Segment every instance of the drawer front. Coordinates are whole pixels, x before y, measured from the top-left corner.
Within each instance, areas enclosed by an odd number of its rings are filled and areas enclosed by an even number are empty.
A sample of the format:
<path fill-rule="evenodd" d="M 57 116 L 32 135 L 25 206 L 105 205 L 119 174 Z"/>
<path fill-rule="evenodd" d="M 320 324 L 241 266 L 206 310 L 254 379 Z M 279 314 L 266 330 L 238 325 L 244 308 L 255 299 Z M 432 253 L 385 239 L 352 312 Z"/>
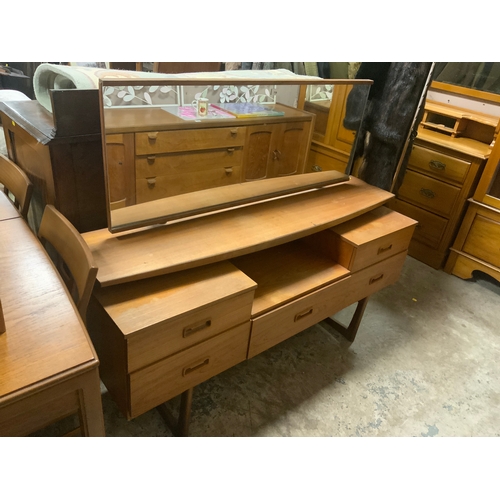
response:
<path fill-rule="evenodd" d="M 428 209 L 437 214 L 447 217 L 450 215 L 460 193 L 460 189 L 445 183 L 409 170 L 406 173 L 403 183 L 398 192 L 398 197 L 424 208 Z"/>
<path fill-rule="evenodd" d="M 250 323 L 248 322 L 215 337 L 167 358 L 134 373 L 129 376 L 130 386 L 130 416 L 134 418 L 166 401 L 224 371 L 246 359 L 250 327 Z"/>
<path fill-rule="evenodd" d="M 155 176 L 148 178 L 140 178 L 136 179 L 136 203 L 141 203 L 186 193 L 235 184 L 240 183 L 242 168 L 240 164 L 232 167 L 224 167 L 220 166 L 214 169 L 187 174 L 183 174 L 160 176 Z"/>
<path fill-rule="evenodd" d="M 254 293 L 253 291 L 244 293 L 179 316 L 163 323 L 154 325 L 128 338 L 127 345 L 128 372 L 130 373 L 166 357 L 190 347 L 216 335 L 236 325 L 248 322 L 250 318 Z"/>
<path fill-rule="evenodd" d="M 346 307 L 366 297 L 395 282 L 399 277 L 406 255 L 406 251 L 392 257 L 314 292 L 306 296 L 274 310 L 252 320 L 252 326 L 249 349 L 249 357 L 255 356 L 286 339 L 336 313 Z"/>
<path fill-rule="evenodd" d="M 242 148 L 228 148 L 220 150 L 164 155 L 151 155 L 144 157 L 136 157 L 135 164 L 137 178 L 146 178 L 154 176 L 169 175 L 202 175 L 206 172 L 224 168 L 228 169 L 242 165 Z"/>
<path fill-rule="evenodd" d="M 156 131 L 135 133 L 135 141 L 136 155 L 145 155 L 209 149 L 233 147 L 241 147 L 245 144 L 246 127 L 231 127 L 167 131 L 159 132 Z"/>
<path fill-rule="evenodd" d="M 400 200 L 395 200 L 392 207 L 399 212 L 418 221 L 413 237 L 413 239 L 421 242 L 433 248 L 437 249 L 439 246 L 443 235 L 448 223 L 448 220 L 442 217 L 407 203 Z"/>
<path fill-rule="evenodd" d="M 471 162 L 464 160 L 435 151 L 419 146 L 414 146 L 409 159 L 409 164 L 416 169 L 439 179 L 456 183 L 460 185 L 463 184 L 471 165 Z"/>
<path fill-rule="evenodd" d="M 481 215 L 476 215 L 462 249 L 464 252 L 495 266 L 500 268 L 500 222 L 495 221 Z"/>

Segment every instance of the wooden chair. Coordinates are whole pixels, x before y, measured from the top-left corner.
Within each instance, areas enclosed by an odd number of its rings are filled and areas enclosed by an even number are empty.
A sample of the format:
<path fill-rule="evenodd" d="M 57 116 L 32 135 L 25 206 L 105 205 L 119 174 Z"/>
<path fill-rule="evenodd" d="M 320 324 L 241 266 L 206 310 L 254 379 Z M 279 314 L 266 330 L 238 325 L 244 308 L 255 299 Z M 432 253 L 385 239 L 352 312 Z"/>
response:
<path fill-rule="evenodd" d="M 26 219 L 33 190 L 33 185 L 25 173 L 12 161 L 2 154 L 0 154 L 0 182 L 3 186 L 3 191 L 9 198 L 20 213 L 22 217 Z M 14 200 L 11 199 L 13 195 Z"/>
<path fill-rule="evenodd" d="M 87 308 L 95 282 L 98 269 L 95 267 L 93 257 L 86 243 L 80 234 L 70 222 L 57 210 L 51 205 L 47 205 L 44 210 L 38 234 L 39 238 L 53 260 L 69 290 L 85 325 Z M 53 256 L 54 250 L 57 255 Z"/>

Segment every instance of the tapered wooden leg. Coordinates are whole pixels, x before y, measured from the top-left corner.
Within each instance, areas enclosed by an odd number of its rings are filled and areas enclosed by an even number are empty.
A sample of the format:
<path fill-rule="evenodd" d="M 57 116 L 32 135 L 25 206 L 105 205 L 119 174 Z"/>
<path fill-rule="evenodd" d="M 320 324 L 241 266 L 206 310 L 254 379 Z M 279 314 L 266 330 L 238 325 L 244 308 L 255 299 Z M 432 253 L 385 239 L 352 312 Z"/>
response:
<path fill-rule="evenodd" d="M 368 300 L 368 296 L 358 302 L 358 304 L 349 324 L 347 327 L 343 325 L 335 320 L 329 317 L 325 321 L 334 328 L 345 337 L 348 341 L 352 343 L 354 341 L 362 319 Z"/>
<path fill-rule="evenodd" d="M 179 414 L 177 421 L 165 404 L 161 404 L 156 408 L 173 434 L 178 437 L 187 437 L 189 434 L 189 429 L 191 412 L 191 408 L 194 388 L 191 388 L 181 394 L 181 398 Z"/>

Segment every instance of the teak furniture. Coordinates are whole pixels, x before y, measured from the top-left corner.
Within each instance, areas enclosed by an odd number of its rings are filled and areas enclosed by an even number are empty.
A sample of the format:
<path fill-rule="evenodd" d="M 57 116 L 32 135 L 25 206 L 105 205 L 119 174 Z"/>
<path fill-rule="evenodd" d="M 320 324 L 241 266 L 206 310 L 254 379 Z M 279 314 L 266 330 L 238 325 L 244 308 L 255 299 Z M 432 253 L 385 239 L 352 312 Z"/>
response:
<path fill-rule="evenodd" d="M 161 108 L 106 109 L 104 113 L 105 123 L 109 195 L 111 204 L 120 207 L 147 202 L 167 197 L 219 186 L 234 185 L 245 181 L 290 175 L 303 172 L 311 140 L 313 115 L 282 105 L 277 105 L 273 108 L 283 112 L 284 116 L 248 118 L 242 121 L 235 119 L 200 121 L 187 121 Z"/>
<path fill-rule="evenodd" d="M 26 219 L 32 194 L 33 185 L 26 175 L 19 167 L 6 157 L 0 154 L 0 186 L 3 186 L 4 193 L 13 199 L 13 204 L 19 211 L 22 217 Z"/>
<path fill-rule="evenodd" d="M 6 331 L 0 334 L 0 436 L 17 436 L 28 435 L 77 413 L 80 428 L 74 432 L 89 436 L 104 436 L 104 428 L 97 357 L 82 321 L 58 273 L 40 243 L 21 217 L 0 220 L 0 296 Z"/>
<path fill-rule="evenodd" d="M 359 302 L 357 312 L 344 332 L 352 342 L 368 296 L 398 280 L 414 227 L 415 221 L 382 206 L 394 195 L 337 172 L 317 172 L 318 178 L 339 175 L 339 182 L 333 185 L 161 225 L 114 234 L 104 229 L 83 234 L 96 261 L 99 286 L 89 304 L 88 328 L 101 362 L 100 376 L 123 414 L 130 420 L 155 407 L 164 408 L 161 404 L 181 393 L 182 401 L 178 432 L 185 435 L 188 431 L 190 406 L 194 387 L 209 378 L 265 350 L 354 303 Z"/>
<path fill-rule="evenodd" d="M 6 194 L 0 191 L 0 221 L 10 219 L 16 218 L 20 218 L 21 216 L 20 212 L 16 209 L 14 205 L 11 201 Z"/>
<path fill-rule="evenodd" d="M 500 282 L 500 142 L 497 140 L 473 197 L 469 201 L 467 211 L 445 267 L 445 271 L 465 279 L 471 278 L 474 271 L 482 271 Z"/>
<path fill-rule="evenodd" d="M 490 116 L 464 110 L 450 106 L 433 103 L 428 101 L 425 106 L 425 113 L 414 143 L 403 182 L 397 194 L 397 198 L 391 202 L 390 207 L 419 221 L 409 249 L 409 254 L 436 269 L 442 268 L 448 256 L 450 247 L 456 236 L 465 213 L 467 200 L 474 192 L 491 151 L 491 143 L 495 138 L 498 119 Z"/>
<path fill-rule="evenodd" d="M 54 90 L 52 96 L 53 114 L 49 112 L 36 101 L 12 101 L 0 103 L 0 117 L 4 132 L 9 158 L 25 172 L 33 184 L 33 194 L 28 220 L 33 232 L 37 232 L 45 204 L 53 204 L 80 232 L 106 227 L 107 222 L 101 138 L 99 118 L 98 90 Z"/>

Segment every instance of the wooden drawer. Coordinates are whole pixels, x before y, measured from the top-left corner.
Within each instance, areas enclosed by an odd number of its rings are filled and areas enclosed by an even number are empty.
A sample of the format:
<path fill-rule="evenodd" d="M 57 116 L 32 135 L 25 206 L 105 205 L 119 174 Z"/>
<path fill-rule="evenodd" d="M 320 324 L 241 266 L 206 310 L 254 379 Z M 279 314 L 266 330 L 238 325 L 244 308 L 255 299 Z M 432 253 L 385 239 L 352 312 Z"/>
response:
<path fill-rule="evenodd" d="M 405 175 L 403 183 L 398 192 L 398 197 L 416 205 L 427 209 L 439 215 L 449 217 L 458 198 L 460 189 L 440 181 L 418 173 L 408 170 Z"/>
<path fill-rule="evenodd" d="M 448 224 L 448 220 L 440 216 L 434 214 L 428 211 L 417 207 L 401 200 L 394 200 L 391 204 L 391 208 L 410 217 L 418 222 L 415 228 L 413 239 L 421 242 L 433 248 L 437 249 L 439 246 L 445 230 Z"/>
<path fill-rule="evenodd" d="M 497 267 L 500 267 L 500 222 L 491 219 L 478 214 L 476 214 L 463 246 L 462 251 Z"/>
<path fill-rule="evenodd" d="M 395 282 L 399 277 L 406 255 L 406 251 L 394 256 L 358 272 L 290 303 L 253 319 L 248 356 L 251 357 L 264 351 L 284 340 L 336 313 L 349 305 L 362 299 Z"/>
<path fill-rule="evenodd" d="M 228 262 L 223 262 L 172 274 L 111 287 L 101 288 L 95 295 L 124 336 L 127 347 L 127 372 L 129 373 L 214 336 L 234 326 L 249 321 L 256 283 Z"/>
<path fill-rule="evenodd" d="M 460 185 L 464 182 L 471 165 L 471 162 L 461 159 L 436 151 L 415 145 L 409 159 L 409 164 L 415 169 L 439 179 L 452 182 Z"/>
<path fill-rule="evenodd" d="M 135 147 L 136 155 L 146 155 L 162 153 L 167 153 L 231 147 L 242 147 L 245 142 L 246 128 L 234 126 L 232 127 L 181 130 L 175 130 L 159 132 L 154 131 L 137 133 L 135 135 Z"/>
<path fill-rule="evenodd" d="M 186 390 L 199 384 L 246 359 L 250 327 L 251 323 L 247 322 L 208 340 L 158 362 L 134 373 L 129 376 L 130 390 L 130 411 L 131 419 L 178 395 Z"/>
<path fill-rule="evenodd" d="M 224 168 L 230 169 L 242 165 L 242 148 L 228 148 L 224 149 L 199 152 L 162 155 L 151 155 L 144 157 L 136 157 L 135 162 L 136 178 L 145 178 L 164 175 L 202 175 L 206 172 Z"/>
<path fill-rule="evenodd" d="M 236 165 L 231 167 L 224 167 L 220 166 L 216 168 L 184 174 L 165 175 L 147 178 L 136 178 L 136 203 L 141 203 L 176 195 L 198 191 L 205 189 L 230 185 L 240 183 L 242 172 L 242 165 Z"/>

